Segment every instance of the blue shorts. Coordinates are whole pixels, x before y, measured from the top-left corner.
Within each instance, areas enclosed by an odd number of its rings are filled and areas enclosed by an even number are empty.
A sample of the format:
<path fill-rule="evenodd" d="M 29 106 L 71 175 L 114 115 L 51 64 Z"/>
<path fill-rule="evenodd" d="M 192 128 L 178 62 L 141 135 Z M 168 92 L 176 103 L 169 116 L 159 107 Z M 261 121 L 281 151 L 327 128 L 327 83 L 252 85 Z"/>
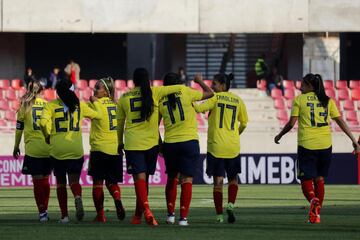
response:
<path fill-rule="evenodd" d="M 38 158 L 25 155 L 22 168 L 22 174 L 35 176 L 33 175 L 50 175 L 53 168 L 53 161 L 49 158 Z"/>
<path fill-rule="evenodd" d="M 241 172 L 240 161 L 240 155 L 234 158 L 217 158 L 210 153 L 208 151 L 207 156 L 207 167 L 206 172 L 208 176 L 223 177 L 225 177 L 225 172 L 228 178 L 228 179 L 232 179 L 237 176 L 237 174 Z"/>
<path fill-rule="evenodd" d="M 62 176 L 66 176 L 66 174 L 73 174 L 80 175 L 83 167 L 84 159 L 83 157 L 79 158 L 80 159 L 75 159 L 59 160 L 52 157 L 51 158 L 54 163 L 54 175 L 57 176 L 61 177 Z"/>
<path fill-rule="evenodd" d="M 127 169 L 127 173 L 130 174 L 134 174 L 145 173 L 148 175 L 152 175 L 155 173 L 158 154 L 159 152 L 159 147 L 158 145 L 146 150 L 141 150 L 137 151 L 133 150 L 125 150 Z"/>
<path fill-rule="evenodd" d="M 163 148 L 163 152 L 166 168 L 166 172 L 170 177 L 174 177 L 178 173 L 188 176 L 194 176 L 196 172 L 196 167 L 200 157 L 200 149 L 198 140 L 191 140 L 189 141 L 173 143 L 164 143 Z"/>
<path fill-rule="evenodd" d="M 107 183 L 115 184 L 123 181 L 123 163 L 121 155 L 111 155 L 98 151 L 90 151 L 90 159 L 89 164 L 88 175 L 92 176 L 95 180 L 106 180 Z"/>
<path fill-rule="evenodd" d="M 303 179 L 310 179 L 315 178 L 320 176 L 325 177 L 329 174 L 328 173 L 331 161 L 332 153 L 332 147 L 326 149 L 314 150 L 310 150 L 300 146 L 298 146 L 298 157 L 297 161 L 298 167 L 298 179 L 302 180 Z"/>

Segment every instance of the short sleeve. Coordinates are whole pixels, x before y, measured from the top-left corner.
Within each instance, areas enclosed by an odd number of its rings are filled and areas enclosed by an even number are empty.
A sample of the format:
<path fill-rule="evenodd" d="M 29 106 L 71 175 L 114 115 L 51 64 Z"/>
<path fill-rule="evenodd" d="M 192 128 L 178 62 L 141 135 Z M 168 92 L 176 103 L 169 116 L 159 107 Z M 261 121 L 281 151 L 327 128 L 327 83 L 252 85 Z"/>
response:
<path fill-rule="evenodd" d="M 329 99 L 328 108 L 330 118 L 334 118 L 342 116 L 341 115 L 337 108 L 337 107 L 333 99 Z"/>
<path fill-rule="evenodd" d="M 24 126 L 25 114 L 25 110 L 23 106 L 21 106 L 21 107 L 17 113 L 17 120 L 16 129 L 19 130 L 24 130 Z"/>
<path fill-rule="evenodd" d="M 98 102 L 94 101 L 96 102 L 93 103 L 95 110 L 91 109 L 85 102 L 80 102 L 80 110 L 85 118 L 96 119 L 101 119 L 100 107 Z"/>
<path fill-rule="evenodd" d="M 212 110 L 215 106 L 217 101 L 217 99 L 216 95 L 211 98 L 207 100 L 203 103 L 198 105 L 199 104 L 194 104 L 195 111 L 199 113 L 204 113 L 204 112 Z"/>
<path fill-rule="evenodd" d="M 293 102 L 291 113 L 291 116 L 297 117 L 299 116 L 300 106 L 300 96 L 299 96 L 295 98 Z"/>

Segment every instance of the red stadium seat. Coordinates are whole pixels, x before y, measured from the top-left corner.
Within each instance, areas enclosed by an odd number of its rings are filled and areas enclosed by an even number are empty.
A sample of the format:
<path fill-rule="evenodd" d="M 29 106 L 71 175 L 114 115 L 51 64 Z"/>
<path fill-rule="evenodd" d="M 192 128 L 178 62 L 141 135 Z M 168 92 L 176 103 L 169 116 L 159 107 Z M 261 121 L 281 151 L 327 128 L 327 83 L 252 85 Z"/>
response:
<path fill-rule="evenodd" d="M 54 100 L 55 100 L 57 95 L 56 96 L 56 91 L 52 89 L 45 89 L 44 92 L 44 98 L 49 101 Z"/>
<path fill-rule="evenodd" d="M 349 99 L 349 94 L 347 89 L 339 89 L 338 92 L 338 99 L 341 100 L 345 100 Z"/>
<path fill-rule="evenodd" d="M 335 103 L 339 111 L 341 110 L 340 100 L 339 102 L 339 100 L 335 100 Z"/>
<path fill-rule="evenodd" d="M 115 89 L 115 101 L 117 101 L 119 99 L 123 92 L 121 90 L 117 89 Z"/>
<path fill-rule="evenodd" d="M 351 99 L 354 100 L 360 100 L 360 89 L 352 89 L 351 92 Z"/>
<path fill-rule="evenodd" d="M 293 89 L 295 86 L 294 82 L 291 80 L 283 80 L 283 85 L 285 89 Z"/>
<path fill-rule="evenodd" d="M 127 88 L 127 84 L 125 80 L 115 80 L 115 88 L 121 90 L 125 90 Z"/>
<path fill-rule="evenodd" d="M 10 109 L 15 111 L 19 110 L 21 104 L 20 100 L 17 99 L 10 102 Z"/>
<path fill-rule="evenodd" d="M 277 88 L 273 88 L 271 91 L 271 97 L 274 99 L 278 98 L 282 98 L 282 92 L 281 90 Z"/>
<path fill-rule="evenodd" d="M 343 107 L 343 109 L 348 111 L 349 110 L 353 110 L 355 109 L 354 102 L 351 100 L 344 100 Z"/>
<path fill-rule="evenodd" d="M 10 81 L 7 79 L 0 79 L 0 89 L 4 89 L 5 90 L 9 88 L 10 86 Z"/>
<path fill-rule="evenodd" d="M 87 89 L 81 90 L 80 91 L 80 99 L 85 101 L 89 101 L 90 97 L 94 94 L 93 93 L 92 89 L 88 88 Z"/>
<path fill-rule="evenodd" d="M 293 101 L 294 100 L 290 99 L 288 100 L 287 101 L 287 108 L 290 109 L 292 108 Z"/>
<path fill-rule="evenodd" d="M 302 81 L 301 80 L 297 80 L 295 84 L 296 88 L 299 89 L 301 88 L 301 83 Z"/>
<path fill-rule="evenodd" d="M 358 117 L 356 111 L 347 111 L 346 114 L 346 120 L 349 121 L 357 121 L 358 123 Z"/>
<path fill-rule="evenodd" d="M 338 80 L 336 83 L 336 88 L 339 89 L 347 89 L 347 81 L 345 80 Z"/>
<path fill-rule="evenodd" d="M 18 98 L 15 90 L 11 88 L 7 89 L 5 93 L 6 95 L 6 99 L 10 100 L 14 100 Z"/>
<path fill-rule="evenodd" d="M 96 79 L 93 79 L 89 80 L 89 87 L 92 89 L 94 89 L 97 82 L 97 80 Z"/>
<path fill-rule="evenodd" d="M 13 79 L 11 82 L 11 86 L 12 88 L 17 90 L 21 88 L 22 84 L 22 81 L 19 79 Z"/>
<path fill-rule="evenodd" d="M 153 86 L 163 86 L 163 80 L 153 80 L 152 83 Z"/>
<path fill-rule="evenodd" d="M 336 94 L 334 89 L 332 88 L 328 88 L 324 90 L 326 91 L 325 92 L 327 96 L 333 99 L 336 99 Z"/>
<path fill-rule="evenodd" d="M 4 100 L 0 100 L 0 110 L 8 111 L 7 110 L 9 109 L 9 105 L 8 101 Z"/>
<path fill-rule="evenodd" d="M 200 85 L 196 83 L 193 81 L 192 80 L 190 84 L 191 88 L 201 91 L 203 91 L 203 90 Z"/>
<path fill-rule="evenodd" d="M 284 97 L 287 99 L 294 99 L 295 97 L 295 93 L 294 89 L 285 89 L 284 93 Z"/>
<path fill-rule="evenodd" d="M 351 89 L 360 88 L 360 80 L 350 80 L 349 82 L 349 86 Z"/>
<path fill-rule="evenodd" d="M 277 119 L 281 121 L 288 121 L 289 119 L 289 117 L 286 110 L 278 110 L 277 113 Z"/>
<path fill-rule="evenodd" d="M 266 80 L 262 79 L 260 80 L 258 80 L 257 83 L 257 87 L 258 89 L 263 91 L 266 90 L 267 83 Z"/>
<path fill-rule="evenodd" d="M 0 100 L 4 99 L 4 95 L 2 90 L 0 90 Z"/>
<path fill-rule="evenodd" d="M 274 99 L 274 107 L 277 109 L 285 109 L 285 104 L 283 99 L 281 98 L 277 98 L 279 99 Z"/>
<path fill-rule="evenodd" d="M 327 89 L 334 89 L 334 81 L 332 80 L 324 80 L 324 88 Z"/>
<path fill-rule="evenodd" d="M 204 80 L 204 83 L 209 87 L 211 87 L 212 83 L 212 80 Z M 266 86 L 266 81 L 265 83 L 265 88 Z"/>
<path fill-rule="evenodd" d="M 76 88 L 80 89 L 82 90 L 87 88 L 88 87 L 88 83 L 87 80 L 82 79 L 76 82 Z"/>
<path fill-rule="evenodd" d="M 135 87 L 134 83 L 132 79 L 128 79 L 130 80 L 127 80 L 127 86 L 129 89 L 133 89 Z"/>
<path fill-rule="evenodd" d="M 26 88 L 25 87 L 21 87 L 18 91 L 18 96 L 21 97 L 26 93 Z"/>
<path fill-rule="evenodd" d="M 16 121 L 16 112 L 11 110 L 7 110 L 9 111 L 6 111 L 5 115 L 5 119 L 9 121 Z"/>
<path fill-rule="evenodd" d="M 7 123 L 6 120 L 2 119 L 0 119 L 0 127 L 7 127 Z"/>

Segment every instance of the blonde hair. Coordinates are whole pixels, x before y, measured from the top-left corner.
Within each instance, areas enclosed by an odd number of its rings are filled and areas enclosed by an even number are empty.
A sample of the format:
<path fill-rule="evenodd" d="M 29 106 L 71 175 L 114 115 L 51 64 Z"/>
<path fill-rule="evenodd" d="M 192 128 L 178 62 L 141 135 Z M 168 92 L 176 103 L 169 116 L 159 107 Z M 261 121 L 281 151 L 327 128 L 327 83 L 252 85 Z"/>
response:
<path fill-rule="evenodd" d="M 39 81 L 35 80 L 37 81 L 31 81 L 28 85 L 26 93 L 21 97 L 21 107 L 24 107 L 25 111 L 25 113 L 28 113 L 31 109 L 33 105 L 35 102 L 37 96 L 43 89 L 43 88 Z"/>
<path fill-rule="evenodd" d="M 106 91 L 107 92 L 110 99 L 114 101 L 115 97 L 115 91 L 114 80 L 110 77 L 105 77 L 107 78 L 102 78 L 98 80 L 97 84 L 101 83 L 104 87 Z"/>

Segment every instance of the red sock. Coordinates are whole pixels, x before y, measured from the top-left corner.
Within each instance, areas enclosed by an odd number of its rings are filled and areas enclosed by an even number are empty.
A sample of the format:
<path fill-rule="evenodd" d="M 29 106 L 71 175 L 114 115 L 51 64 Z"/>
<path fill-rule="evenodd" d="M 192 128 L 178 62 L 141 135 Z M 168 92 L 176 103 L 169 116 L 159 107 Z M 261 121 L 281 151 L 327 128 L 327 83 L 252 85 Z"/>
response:
<path fill-rule="evenodd" d="M 188 214 L 192 196 L 192 183 L 188 182 L 186 182 L 181 184 L 181 188 L 180 207 L 180 218 L 186 218 Z"/>
<path fill-rule="evenodd" d="M 315 194 L 317 198 L 318 198 L 320 202 L 320 206 L 322 206 L 324 198 L 325 192 L 324 183 L 324 179 L 320 179 L 320 180 L 315 181 Z"/>
<path fill-rule="evenodd" d="M 165 191 L 167 206 L 168 214 L 173 214 L 175 211 L 175 205 L 177 194 L 177 189 L 178 179 L 176 178 L 173 179 L 169 178 L 168 177 Z"/>
<path fill-rule="evenodd" d="M 139 202 L 139 208 L 144 210 L 149 209 L 149 206 L 147 192 L 147 185 L 145 180 L 143 179 L 139 179 L 134 183 L 135 187 L 135 190 L 137 198 Z"/>
<path fill-rule="evenodd" d="M 143 210 L 141 206 L 140 200 L 137 198 L 136 199 L 136 203 L 135 216 L 140 217 L 142 216 Z"/>
<path fill-rule="evenodd" d="M 43 179 L 33 179 L 33 183 L 34 189 L 33 187 L 35 200 L 38 208 L 39 213 L 43 213 L 46 211 L 45 196 L 43 188 Z"/>
<path fill-rule="evenodd" d="M 92 193 L 94 205 L 96 209 L 98 215 L 103 214 L 104 214 L 103 208 L 104 198 L 103 186 L 101 185 L 93 185 Z"/>
<path fill-rule="evenodd" d="M 82 195 L 82 189 L 80 184 L 78 183 L 72 183 L 70 186 L 71 190 L 73 194 L 74 198 L 79 197 L 83 196 Z"/>
<path fill-rule="evenodd" d="M 236 184 L 229 184 L 228 189 L 228 202 L 229 202 L 234 204 L 237 196 L 238 189 L 238 185 Z"/>
<path fill-rule="evenodd" d="M 309 202 L 315 197 L 314 187 L 313 185 L 313 181 L 312 179 L 308 179 L 306 180 L 302 180 L 301 184 L 303 193 L 306 198 Z"/>
<path fill-rule="evenodd" d="M 108 190 L 112 196 L 114 200 L 120 200 L 121 198 L 121 192 L 120 187 L 116 184 L 106 184 L 106 186 Z"/>
<path fill-rule="evenodd" d="M 215 188 L 213 192 L 213 197 L 216 213 L 217 214 L 222 214 L 223 212 L 223 193 L 220 191 L 215 191 Z"/>
<path fill-rule="evenodd" d="M 67 191 L 66 186 L 58 186 L 57 189 L 57 196 L 61 212 L 61 218 L 68 216 L 67 198 Z"/>
<path fill-rule="evenodd" d="M 50 187 L 49 178 L 47 177 L 43 179 L 43 184 L 42 182 L 43 186 L 44 194 L 45 206 L 46 210 L 48 209 L 48 205 L 50 196 Z"/>

